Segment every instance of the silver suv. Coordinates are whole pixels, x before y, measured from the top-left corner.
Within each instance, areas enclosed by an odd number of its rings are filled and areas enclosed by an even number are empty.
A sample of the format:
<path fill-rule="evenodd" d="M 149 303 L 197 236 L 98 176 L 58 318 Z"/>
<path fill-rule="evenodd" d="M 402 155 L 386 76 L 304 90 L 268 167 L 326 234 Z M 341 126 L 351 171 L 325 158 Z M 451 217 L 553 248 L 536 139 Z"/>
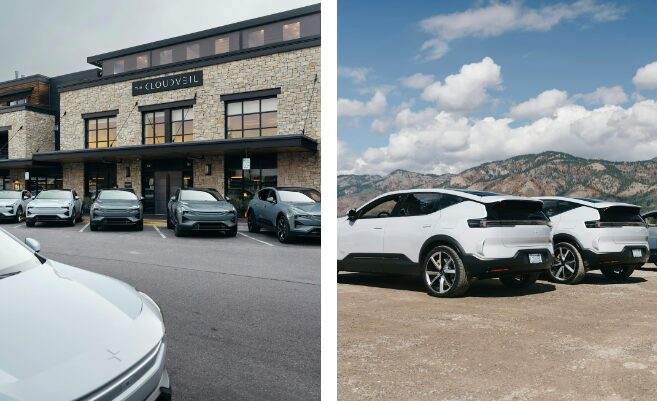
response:
<path fill-rule="evenodd" d="M 48 190 L 40 192 L 27 207 L 26 224 L 28 227 L 32 227 L 38 222 L 65 222 L 72 226 L 82 221 L 82 202 L 75 190 L 65 189 L 59 190 Z"/>
<path fill-rule="evenodd" d="M 19 223 L 25 219 L 27 205 L 31 200 L 31 193 L 25 190 L 0 190 L 0 220 L 7 220 Z"/>

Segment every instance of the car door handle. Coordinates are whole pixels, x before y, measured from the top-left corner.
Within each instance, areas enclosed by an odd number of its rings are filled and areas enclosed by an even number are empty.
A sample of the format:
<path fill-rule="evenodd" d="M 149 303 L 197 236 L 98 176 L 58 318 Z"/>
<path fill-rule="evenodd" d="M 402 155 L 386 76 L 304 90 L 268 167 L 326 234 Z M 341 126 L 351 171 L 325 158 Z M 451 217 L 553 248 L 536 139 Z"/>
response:
<path fill-rule="evenodd" d="M 422 228 L 431 228 L 431 225 L 423 225 Z"/>
<path fill-rule="evenodd" d="M 381 230 L 383 228 L 381 227 L 373 227 L 373 229 L 377 230 Z"/>

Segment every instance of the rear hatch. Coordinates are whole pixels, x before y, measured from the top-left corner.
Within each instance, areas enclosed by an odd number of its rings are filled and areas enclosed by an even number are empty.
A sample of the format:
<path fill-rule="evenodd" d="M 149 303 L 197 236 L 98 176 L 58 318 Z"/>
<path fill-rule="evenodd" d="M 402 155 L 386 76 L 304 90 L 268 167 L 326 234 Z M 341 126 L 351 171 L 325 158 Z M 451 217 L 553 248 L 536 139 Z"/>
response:
<path fill-rule="evenodd" d="M 486 205 L 488 224 L 497 227 L 504 246 L 516 248 L 543 248 L 549 244 L 549 240 L 551 236 L 551 228 L 549 218 L 543 213 L 541 201 L 520 199 L 509 199 Z"/>
<path fill-rule="evenodd" d="M 596 221 L 589 221 L 585 223 L 588 228 L 599 228 L 606 229 L 605 234 L 600 236 L 599 242 L 612 242 L 618 244 L 645 244 L 647 232 L 645 222 L 640 214 L 640 209 L 638 206 L 624 205 L 619 205 L 597 209 L 600 215 L 600 219 Z"/>

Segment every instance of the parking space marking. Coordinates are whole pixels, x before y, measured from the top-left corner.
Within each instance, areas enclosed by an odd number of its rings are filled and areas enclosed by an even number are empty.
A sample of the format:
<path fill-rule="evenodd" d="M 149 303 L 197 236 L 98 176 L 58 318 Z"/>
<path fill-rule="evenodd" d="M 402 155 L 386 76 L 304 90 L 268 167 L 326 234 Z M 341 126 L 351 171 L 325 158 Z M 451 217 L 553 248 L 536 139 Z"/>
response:
<path fill-rule="evenodd" d="M 162 233 L 158 227 L 154 225 L 153 227 L 158 233 L 162 238 L 166 238 L 166 236 Z"/>
<path fill-rule="evenodd" d="M 90 224 L 91 223 L 88 223 L 82 227 L 83 228 L 79 230 L 79 232 L 83 232 Z"/>
<path fill-rule="evenodd" d="M 13 229 L 16 229 L 22 227 L 22 223 L 21 225 L 14 226 Z"/>
<path fill-rule="evenodd" d="M 269 243 L 252 237 L 241 232 L 239 232 L 237 233 L 243 236 L 253 240 L 269 246 L 274 247 L 274 245 Z"/>

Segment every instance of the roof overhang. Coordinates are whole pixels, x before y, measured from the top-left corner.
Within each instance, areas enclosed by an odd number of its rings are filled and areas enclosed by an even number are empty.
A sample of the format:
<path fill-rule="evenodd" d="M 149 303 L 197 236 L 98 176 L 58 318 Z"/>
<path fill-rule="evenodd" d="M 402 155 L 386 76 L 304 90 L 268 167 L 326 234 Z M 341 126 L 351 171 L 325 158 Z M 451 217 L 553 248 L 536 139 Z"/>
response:
<path fill-rule="evenodd" d="M 59 166 L 59 163 L 49 162 L 39 162 L 35 161 L 31 158 L 22 158 L 18 159 L 12 159 L 0 160 L 0 170 L 12 169 L 17 168 L 31 168 L 29 169 L 38 168 L 49 168 Z"/>
<path fill-rule="evenodd" d="M 24 98 L 30 96 L 33 91 L 33 88 L 28 88 L 26 89 L 21 89 L 10 91 L 4 92 L 0 92 L 0 100 L 4 100 L 8 101 L 18 99 Z"/>
<path fill-rule="evenodd" d="M 170 143 L 154 145 L 139 145 L 100 149 L 87 149 L 38 153 L 34 154 L 33 158 L 35 162 L 58 162 L 65 161 L 69 162 L 84 161 L 110 161 L 127 158 L 153 159 L 162 158 L 202 157 L 206 155 L 239 154 L 244 152 L 255 153 L 262 153 L 315 152 L 319 149 L 317 140 L 304 135 L 280 135 L 268 137 L 229 139 L 202 141 L 196 141 L 181 143 Z"/>

